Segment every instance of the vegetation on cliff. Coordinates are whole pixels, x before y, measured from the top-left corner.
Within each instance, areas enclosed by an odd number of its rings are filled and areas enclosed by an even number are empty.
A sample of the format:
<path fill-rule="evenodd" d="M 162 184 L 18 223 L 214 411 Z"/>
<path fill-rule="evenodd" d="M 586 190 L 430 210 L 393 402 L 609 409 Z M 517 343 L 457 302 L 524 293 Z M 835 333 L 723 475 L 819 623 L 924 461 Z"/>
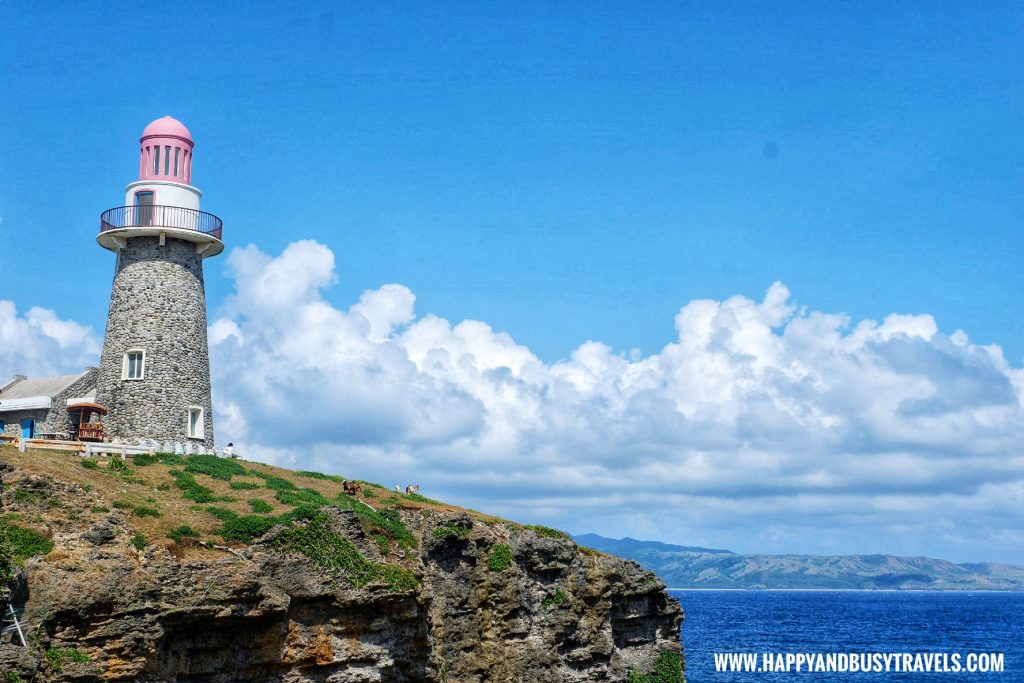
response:
<path fill-rule="evenodd" d="M 58 451 L 19 452 L 0 446 L 0 567 L 12 592 L 0 591 L 0 609 L 22 605 L 31 648 L 0 642 L 0 669 L 35 681 L 201 679 L 219 683 L 272 680 L 321 681 L 338 673 L 352 680 L 576 683 L 603 680 L 675 683 L 679 678 L 663 678 L 666 650 L 679 655 L 679 608 L 660 584 L 634 564 L 577 546 L 564 532 L 540 526 L 529 527 L 364 481 L 353 496 L 344 491 L 341 477 L 309 471 L 293 472 L 259 463 L 175 454 L 86 460 Z"/>

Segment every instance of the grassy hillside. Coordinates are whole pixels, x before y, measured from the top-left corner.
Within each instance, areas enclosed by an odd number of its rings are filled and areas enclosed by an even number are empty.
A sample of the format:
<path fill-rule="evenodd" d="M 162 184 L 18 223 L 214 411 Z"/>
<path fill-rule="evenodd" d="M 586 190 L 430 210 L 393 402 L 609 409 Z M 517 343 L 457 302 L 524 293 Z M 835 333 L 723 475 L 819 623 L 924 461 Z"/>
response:
<path fill-rule="evenodd" d="M 9 502 L 3 518 L 3 525 L 31 529 L 46 521 L 74 521 L 120 509 L 128 515 L 131 528 L 137 532 L 134 542 L 140 549 L 151 542 L 170 546 L 178 554 L 216 552 L 216 547 L 244 546 L 276 524 L 310 516 L 317 508 L 327 504 L 355 511 L 384 556 L 397 556 L 416 542 L 396 511 L 428 509 L 444 512 L 465 512 L 486 525 L 504 520 L 451 506 L 416 494 L 399 493 L 372 482 L 361 482 L 361 492 L 354 496 L 344 494 L 341 476 L 305 471 L 293 471 L 254 462 L 201 455 L 189 456 L 162 454 L 125 459 L 118 457 L 87 458 L 59 451 L 31 450 L 21 453 L 11 446 L 0 447 L 0 458 L 30 477 L 7 485 Z M 87 496 L 64 497 L 32 484 L 32 476 L 54 479 L 77 488 Z"/>

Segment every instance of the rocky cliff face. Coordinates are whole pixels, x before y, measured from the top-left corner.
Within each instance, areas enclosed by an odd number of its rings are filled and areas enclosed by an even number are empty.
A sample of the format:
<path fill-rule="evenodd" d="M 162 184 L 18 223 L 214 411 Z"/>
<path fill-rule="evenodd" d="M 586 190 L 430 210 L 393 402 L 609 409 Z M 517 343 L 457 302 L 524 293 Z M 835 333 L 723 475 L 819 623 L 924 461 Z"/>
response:
<path fill-rule="evenodd" d="M 196 681 L 367 682 L 371 681 L 538 682 L 668 680 L 651 674 L 657 661 L 679 657 L 680 609 L 659 580 L 632 562 L 579 548 L 563 536 L 452 510 L 401 510 L 402 521 L 416 538 L 415 549 L 387 551 L 352 511 L 322 506 L 314 516 L 275 527 L 251 544 L 218 550 L 163 543 L 132 547 L 134 517 L 116 509 L 106 511 L 103 499 L 92 486 L 6 464 L 3 474 L 3 517 L 48 534 L 54 549 L 24 561 L 0 599 L 0 606 L 6 613 L 8 601 L 25 610 L 21 617 L 31 647 L 18 646 L 16 635 L 8 631 L 0 648 L 0 670 L 12 681 Z M 350 549 L 375 566 L 403 571 L 408 580 L 395 582 L 352 581 L 359 567 L 329 558 L 356 557 Z"/>

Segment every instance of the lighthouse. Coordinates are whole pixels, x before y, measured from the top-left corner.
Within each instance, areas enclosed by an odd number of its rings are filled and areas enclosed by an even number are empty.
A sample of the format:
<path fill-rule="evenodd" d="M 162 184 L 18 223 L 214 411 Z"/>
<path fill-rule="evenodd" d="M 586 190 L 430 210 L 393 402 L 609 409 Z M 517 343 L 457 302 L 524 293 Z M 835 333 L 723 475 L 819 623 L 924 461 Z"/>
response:
<path fill-rule="evenodd" d="M 222 222 L 217 216 L 200 210 L 201 191 L 192 184 L 194 142 L 187 127 L 169 115 L 151 122 L 143 131 L 139 146 L 138 179 L 127 185 L 123 205 L 102 212 L 98 244 L 117 255 L 95 400 L 109 410 L 105 426 L 106 439 L 131 443 L 150 438 L 164 444 L 182 444 L 186 450 L 213 447 L 213 423 L 203 260 L 223 252 Z"/>

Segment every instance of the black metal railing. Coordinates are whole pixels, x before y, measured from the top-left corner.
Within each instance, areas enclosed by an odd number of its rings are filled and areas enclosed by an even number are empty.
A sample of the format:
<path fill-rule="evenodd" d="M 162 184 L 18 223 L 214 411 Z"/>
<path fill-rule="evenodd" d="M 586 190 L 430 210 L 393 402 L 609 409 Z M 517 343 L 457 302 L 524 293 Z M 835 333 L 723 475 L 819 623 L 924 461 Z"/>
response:
<path fill-rule="evenodd" d="M 111 208 L 101 214 L 101 225 L 100 232 L 124 228 L 139 227 L 165 227 L 197 231 L 221 239 L 223 225 L 221 219 L 212 214 L 194 209 L 160 205 L 136 205 Z"/>

